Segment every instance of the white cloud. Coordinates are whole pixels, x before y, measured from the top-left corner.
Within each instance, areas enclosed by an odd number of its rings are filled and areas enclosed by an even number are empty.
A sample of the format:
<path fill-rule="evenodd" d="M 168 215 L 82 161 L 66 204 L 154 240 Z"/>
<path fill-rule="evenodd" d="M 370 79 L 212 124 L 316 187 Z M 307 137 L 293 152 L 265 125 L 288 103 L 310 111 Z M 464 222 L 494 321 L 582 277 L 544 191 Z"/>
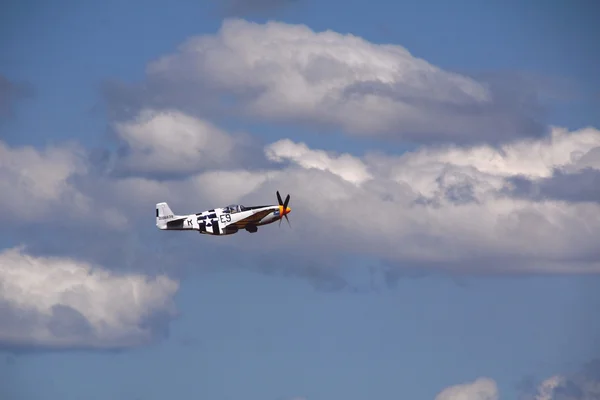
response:
<path fill-rule="evenodd" d="M 600 233 L 600 202 L 572 202 L 550 199 L 539 201 L 516 195 L 511 189 L 511 178 L 522 175 L 534 181 L 551 177 L 555 168 L 567 171 L 581 169 L 581 160 L 592 159 L 600 144 L 600 132 L 592 127 L 571 133 L 556 127 L 550 137 L 538 140 L 524 139 L 496 148 L 484 145 L 458 148 L 454 146 L 423 147 L 397 157 L 373 152 L 361 157 L 309 148 L 306 144 L 284 139 L 264 147 L 264 157 L 271 163 L 271 169 L 248 170 L 217 165 L 207 171 L 193 174 L 183 179 L 163 180 L 135 177 L 93 180 L 86 186 L 85 195 L 96 203 L 115 209 L 132 219 L 141 218 L 152 220 L 150 212 L 158 201 L 167 201 L 176 213 L 192 213 L 233 203 L 252 204 L 276 204 L 275 191 L 291 194 L 292 222 L 291 240 L 274 227 L 261 228 L 260 240 L 272 240 L 276 249 L 322 258 L 325 252 L 330 254 L 354 252 L 372 255 L 397 264 L 484 273 L 600 273 L 595 237 Z M 240 246 L 251 253 L 257 248 L 254 239 L 223 239 L 222 245 Z M 143 136 L 137 136 L 137 148 L 144 148 L 146 139 L 152 144 L 166 140 Z M 180 113 L 181 120 L 193 121 Z M 586 162 L 585 166 L 594 168 L 594 163 Z M 289 163 L 281 169 L 282 160 Z"/>
<path fill-rule="evenodd" d="M 26 254 L 22 247 L 0 251 L 0 322 L 0 344 L 11 346 L 32 346 L 50 348 L 123 348 L 151 343 L 159 324 L 167 323 L 159 318 L 173 318 L 175 312 L 172 299 L 178 288 L 178 283 L 165 276 L 150 278 L 143 275 L 116 274 L 98 266 L 69 258 L 37 257 Z"/>
<path fill-rule="evenodd" d="M 190 173 L 206 167 L 221 167 L 228 164 L 233 157 L 234 145 L 234 138 L 209 122 L 189 116 L 174 110 L 166 110 L 160 111 L 148 109 L 141 111 L 136 119 L 115 124 L 117 134 L 129 147 L 131 153 L 121 161 L 123 167 L 129 170 L 153 173 Z"/>
<path fill-rule="evenodd" d="M 84 177 L 88 172 L 84 150 L 76 145 L 50 146 L 42 150 L 28 146 L 12 148 L 0 141 L 0 219 L 24 222 L 39 222 L 41 218 L 59 219 L 67 223 L 74 219 L 87 219 L 93 222 L 116 227 L 123 226 L 125 217 L 113 210 L 108 210 L 103 207 L 96 207 L 93 200 L 78 190 L 74 184 L 72 179 Z"/>
<path fill-rule="evenodd" d="M 495 381 L 489 378 L 479 378 L 472 382 L 451 386 L 441 391 L 435 398 L 435 400 L 499 400 L 499 392 Z"/>
<path fill-rule="evenodd" d="M 422 149 L 396 157 L 373 154 L 360 158 L 346 155 L 344 160 L 335 154 L 312 150 L 303 144 L 284 140 L 273 144 L 264 149 L 267 157 L 275 161 L 288 160 L 293 164 L 264 180 L 264 172 L 248 173 L 205 174 L 195 180 L 204 182 L 196 187 L 200 197 L 229 182 L 244 181 L 243 188 L 229 191 L 219 199 L 223 202 L 264 203 L 265 197 L 274 199 L 275 190 L 291 194 L 295 237 L 292 241 L 268 227 L 263 228 L 263 234 L 274 236 L 278 248 L 289 246 L 305 253 L 327 244 L 328 251 L 364 252 L 403 264 L 412 264 L 485 273 L 491 272 L 600 273 L 600 261 L 595 257 L 597 245 L 594 238 L 600 233 L 600 204 L 585 202 L 574 203 L 550 200 L 537 202 L 524 198 L 515 198 L 503 190 L 507 184 L 506 178 L 521 174 L 537 179 L 549 176 L 554 167 L 568 168 L 578 159 L 569 157 L 572 152 L 592 152 L 600 139 L 600 130 L 589 129 L 570 133 L 557 130 L 551 140 L 517 142 L 497 150 L 484 146 L 462 149 L 450 148 Z"/>
<path fill-rule="evenodd" d="M 573 202 L 554 200 L 535 201 L 511 192 L 512 177 L 523 176 L 534 181 L 550 177 L 556 168 L 568 171 L 580 168 L 581 160 L 589 159 L 600 146 L 600 131 L 592 128 L 571 132 L 556 127 L 549 138 L 535 140 L 525 139 L 496 148 L 484 145 L 468 147 L 423 147 L 399 156 L 370 153 L 362 157 L 311 149 L 306 144 L 284 139 L 264 147 L 264 155 L 276 169 L 283 160 L 290 163 L 281 169 L 247 171 L 243 169 L 215 169 L 189 176 L 185 179 L 160 182 L 151 179 L 133 178 L 108 182 L 98 188 L 110 196 L 115 205 L 132 213 L 138 212 L 142 204 L 148 209 L 160 201 L 168 201 L 176 213 L 192 213 L 233 203 L 252 204 L 276 203 L 275 191 L 291 194 L 293 241 L 272 227 L 261 228 L 261 232 L 276 243 L 275 248 L 322 256 L 324 252 L 362 252 L 404 265 L 454 269 L 479 273 L 600 273 L 595 237 L 600 233 L 600 202 Z M 228 242 L 251 250 L 256 247 L 254 241 L 235 240 Z"/>
<path fill-rule="evenodd" d="M 261 24 L 233 19 L 225 21 L 217 34 L 191 37 L 172 54 L 166 55 L 149 64 L 147 71 L 150 81 L 162 82 L 158 86 L 164 91 L 165 85 L 184 91 L 197 86 L 195 97 L 210 96 L 219 104 L 222 92 L 233 95 L 242 112 L 250 116 L 271 121 L 288 121 L 336 127 L 357 135 L 400 135 L 413 140 L 475 141 L 495 137 L 502 140 L 541 132 L 530 132 L 535 123 L 517 109 L 504 109 L 515 106 L 516 102 L 506 101 L 504 105 L 496 104 L 493 92 L 487 85 L 464 76 L 443 70 L 413 55 L 402 46 L 372 43 L 357 36 L 330 31 L 316 32 L 306 26 L 272 22 Z M 189 98 L 189 93 L 180 97 Z"/>
<path fill-rule="evenodd" d="M 484 146 L 463 147 L 453 146 L 433 148 L 423 147 L 416 151 L 408 153 L 400 158 L 401 164 L 391 164 L 397 168 L 392 172 L 398 175 L 393 179 L 401 179 L 402 171 L 411 170 L 415 168 L 433 167 L 439 170 L 450 165 L 462 168 L 471 168 L 489 176 L 507 177 L 517 175 L 522 175 L 532 178 L 541 178 L 551 176 L 553 168 L 569 168 L 583 160 L 588 153 L 596 150 L 600 145 L 600 136 L 597 129 L 591 128 L 582 129 L 574 132 L 570 132 L 562 128 L 553 128 L 549 137 L 542 139 L 525 139 L 506 144 L 498 148 L 490 146 Z"/>
<path fill-rule="evenodd" d="M 324 171 L 328 171 L 340 177 L 345 180 L 358 185 L 371 178 L 364 163 L 359 159 L 348 154 L 343 154 L 339 156 L 328 154 L 323 151 L 309 149 L 304 143 L 295 143 L 288 139 L 284 139 L 267 146 L 266 151 L 266 155 L 269 160 L 276 162 L 280 162 L 286 160 L 290 160 L 298 164 L 304 168 L 314 168 Z"/>

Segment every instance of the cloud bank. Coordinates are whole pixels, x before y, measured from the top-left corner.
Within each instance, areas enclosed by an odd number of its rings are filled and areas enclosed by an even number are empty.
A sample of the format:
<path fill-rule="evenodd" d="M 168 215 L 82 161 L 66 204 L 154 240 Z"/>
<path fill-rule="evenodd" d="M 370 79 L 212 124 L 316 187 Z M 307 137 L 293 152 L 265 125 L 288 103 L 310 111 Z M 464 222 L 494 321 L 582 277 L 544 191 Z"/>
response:
<path fill-rule="evenodd" d="M 555 127 L 550 137 L 541 139 L 522 139 L 498 148 L 488 145 L 423 147 L 399 156 L 370 152 L 361 157 L 309 148 L 306 144 L 285 139 L 266 145 L 263 156 L 269 168 L 246 170 L 242 168 L 220 168 L 216 162 L 208 170 L 190 175 L 182 180 L 157 180 L 135 177 L 107 182 L 102 192 L 117 193 L 125 189 L 128 197 L 139 196 L 136 201 L 153 204 L 160 199 L 176 204 L 177 212 L 194 212 L 237 201 L 249 204 L 274 202 L 274 191 L 291 192 L 295 219 L 301 222 L 294 226 L 295 244 L 291 248 L 287 239 L 268 227 L 262 229 L 264 235 L 278 243 L 276 248 L 293 252 L 298 243 L 304 243 L 298 255 L 310 250 L 316 259 L 325 254 L 356 252 L 373 255 L 398 264 L 476 273 L 596 273 L 600 272 L 599 253 L 594 238 L 600 231 L 600 205 L 589 198 L 588 181 L 567 180 L 571 186 L 570 199 L 539 195 L 530 197 L 518 182 L 528 181 L 534 186 L 564 179 L 564 174 L 596 173 L 598 165 L 593 161 L 600 145 L 600 130 L 588 128 L 572 132 Z M 232 239 L 231 244 L 252 251 L 253 241 Z M 170 168 L 184 168 L 189 162 L 185 157 L 174 158 Z M 176 130 L 177 120 L 163 126 L 165 133 Z M 152 144 L 154 135 L 139 135 Z M 158 161 L 149 171 L 159 167 Z"/>
<path fill-rule="evenodd" d="M 78 193 L 109 209 L 120 210 L 134 226 L 147 219 L 156 202 L 168 201 L 176 213 L 191 213 L 236 202 L 251 204 L 275 203 L 275 190 L 292 194 L 293 220 L 299 221 L 289 233 L 295 236 L 293 244 L 275 227 L 262 227 L 260 236 L 277 243 L 276 248 L 299 255 L 312 254 L 315 262 L 328 255 L 361 253 L 375 256 L 397 265 L 486 274 L 519 273 L 600 273 L 599 251 L 594 238 L 600 233 L 600 204 L 589 199 L 586 182 L 570 180 L 572 197 L 582 196 L 577 201 L 549 196 L 527 196 L 517 182 L 524 179 L 537 185 L 582 171 L 597 171 L 595 163 L 588 162 L 600 146 L 600 130 L 589 128 L 571 132 L 555 127 L 550 138 L 518 140 L 498 148 L 487 145 L 465 147 L 449 146 L 424 147 L 399 155 L 370 152 L 361 157 L 309 148 L 306 144 L 284 139 L 269 144 L 264 148 L 263 161 L 269 167 L 247 170 L 241 167 L 221 167 L 218 162 L 208 163 L 205 170 L 175 179 L 151 179 L 145 172 L 155 172 L 164 166 L 168 171 L 195 167 L 193 158 L 171 157 L 168 164 L 138 164 L 139 174 L 122 178 L 89 176 L 89 183 L 77 186 Z M 154 146 L 156 142 L 153 128 L 144 120 L 135 119 L 126 126 L 138 135 L 138 147 Z M 219 244 L 241 248 L 252 254 L 255 239 L 242 238 L 246 233 Z M 179 119 L 166 119 L 161 126 L 165 133 L 176 131 Z M 231 141 L 225 130 L 216 140 Z"/>

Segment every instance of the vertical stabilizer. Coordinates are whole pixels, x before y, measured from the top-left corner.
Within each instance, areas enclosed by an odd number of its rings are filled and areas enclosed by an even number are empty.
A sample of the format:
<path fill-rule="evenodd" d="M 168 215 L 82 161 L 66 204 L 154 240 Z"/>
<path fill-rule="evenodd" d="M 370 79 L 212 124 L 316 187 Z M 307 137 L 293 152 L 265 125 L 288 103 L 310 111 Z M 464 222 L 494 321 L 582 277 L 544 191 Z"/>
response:
<path fill-rule="evenodd" d="M 160 229 L 167 229 L 167 222 L 171 221 L 177 218 L 177 217 L 170 208 L 166 202 L 156 203 L 156 226 Z"/>

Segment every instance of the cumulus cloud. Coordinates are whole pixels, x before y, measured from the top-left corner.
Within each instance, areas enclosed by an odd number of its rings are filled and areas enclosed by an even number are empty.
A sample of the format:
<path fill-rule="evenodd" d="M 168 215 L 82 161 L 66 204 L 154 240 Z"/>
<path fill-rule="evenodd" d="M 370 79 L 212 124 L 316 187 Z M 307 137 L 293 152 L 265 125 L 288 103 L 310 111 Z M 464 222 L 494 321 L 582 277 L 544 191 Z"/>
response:
<path fill-rule="evenodd" d="M 593 238 L 600 228 L 599 205 L 594 203 L 573 203 L 557 200 L 538 201 L 513 197 L 506 193 L 512 176 L 526 176 L 530 179 L 542 179 L 550 176 L 556 168 L 569 168 L 577 158 L 571 158 L 572 153 L 593 151 L 600 139 L 600 131 L 589 129 L 573 132 L 556 129 L 551 138 L 536 141 L 525 140 L 495 149 L 489 146 L 425 148 L 393 157 L 371 152 L 362 159 L 348 155 L 334 156 L 283 140 L 268 147 L 266 153 L 271 159 L 288 160 L 295 164 L 285 170 L 280 186 L 293 188 L 293 207 L 297 217 L 311 221 L 297 226 L 308 238 L 327 241 L 328 246 L 380 255 L 402 263 L 410 263 L 483 272 L 499 271 L 512 272 L 599 272 L 598 254 Z M 331 238 L 328 231 L 336 231 L 336 238 Z M 322 223 L 328 230 L 316 229 Z M 342 165 L 338 162 L 342 157 L 346 160 Z"/>
<path fill-rule="evenodd" d="M 172 299 L 178 288 L 178 283 L 165 276 L 147 277 L 143 275 L 127 275 L 112 273 L 102 267 L 66 257 L 39 257 L 28 255 L 22 246 L 0 252 L 0 339 L 0 346 L 11 348 L 36 348 L 57 349 L 68 348 L 97 349 L 118 349 L 147 344 L 164 334 L 169 320 L 176 315 Z"/>
<path fill-rule="evenodd" d="M 591 183 L 599 168 L 600 135 L 594 127 L 571 132 L 556 127 L 547 132 L 535 118 L 539 110 L 534 89 L 519 89 L 496 79 L 475 79 L 440 69 L 399 46 L 371 43 L 359 37 L 330 31 L 316 32 L 306 26 L 269 22 L 262 25 L 232 18 L 225 21 L 218 32 L 191 38 L 171 53 L 148 64 L 146 81 L 139 85 L 121 85 L 108 96 L 117 135 L 128 148 L 117 160 L 117 178 L 90 182 L 83 192 L 140 219 L 157 201 L 168 201 L 177 213 L 195 212 L 235 202 L 254 204 L 275 203 L 274 191 L 292 194 L 293 223 L 293 242 L 275 227 L 264 227 L 259 238 L 273 240 L 277 251 L 288 251 L 322 260 L 325 254 L 364 253 L 382 258 L 386 265 L 424 269 L 435 268 L 482 273 L 599 273 L 600 254 L 593 239 L 600 229 L 599 208 Z M 257 167 L 241 157 L 238 138 L 208 122 L 221 112 L 272 122 L 289 122 L 330 127 L 358 135 L 393 135 L 425 144 L 399 157 L 370 151 L 362 157 L 310 148 L 304 143 L 283 139 L 266 146 Z M 219 241 L 224 246 L 239 246 L 253 252 L 255 236 Z"/>
<path fill-rule="evenodd" d="M 355 184 L 359 184 L 373 178 L 368 172 L 365 164 L 356 158 L 347 154 L 343 154 L 339 156 L 322 151 L 309 149 L 304 143 L 295 143 L 288 139 L 284 139 L 270 145 L 266 149 L 266 156 L 271 161 L 278 162 L 289 160 L 296 163 L 302 167 L 308 169 L 313 168 L 330 172 L 345 180 Z"/>
<path fill-rule="evenodd" d="M 496 86 L 441 69 L 413 55 L 402 46 L 371 43 L 357 36 L 330 31 L 316 32 L 306 26 L 272 22 L 258 24 L 237 19 L 225 20 L 218 33 L 190 38 L 173 53 L 155 60 L 147 68 L 148 78 L 137 97 L 147 99 L 160 97 L 162 104 L 186 104 L 203 102 L 202 97 L 210 98 L 210 103 L 217 104 L 252 118 L 275 122 L 289 122 L 339 129 L 357 135 L 379 135 L 399 137 L 418 142 L 497 142 L 524 136 L 540 136 L 545 130 L 523 101 L 515 102 L 510 93 L 500 92 Z M 157 90 L 161 96 L 152 96 Z"/>
<path fill-rule="evenodd" d="M 572 202 L 565 198 L 538 198 L 523 196 L 515 185 L 515 179 L 527 179 L 538 184 L 555 176 L 556 170 L 577 172 L 580 166 L 596 171 L 592 156 L 600 144 L 600 131 L 589 128 L 571 132 L 556 127 L 548 138 L 523 139 L 497 147 L 487 145 L 422 147 L 397 157 L 372 151 L 361 157 L 313 149 L 285 138 L 264 147 L 264 158 L 271 163 L 269 167 L 250 171 L 240 168 L 214 168 L 191 175 L 185 179 L 160 181 L 139 176 L 92 185 L 110 196 L 105 203 L 140 209 L 139 205 L 149 208 L 159 201 L 168 201 L 177 213 L 190 213 L 238 202 L 245 204 L 275 204 L 275 190 L 292 195 L 292 242 L 275 227 L 264 227 L 260 236 L 272 240 L 276 249 L 321 259 L 327 254 L 367 253 L 394 265 L 415 268 L 437 268 L 477 273 L 600 273 L 600 255 L 594 238 L 600 233 L 600 203 L 587 201 Z M 254 239 L 236 238 L 221 243 L 225 246 L 240 246 L 251 253 L 255 247 Z"/>
<path fill-rule="evenodd" d="M 0 140 L 0 220 L 33 223 L 43 220 L 61 221 L 68 224 L 75 219 L 85 220 L 110 226 L 117 227 L 124 225 L 125 217 L 116 211 L 107 209 L 94 203 L 94 200 L 77 189 L 73 179 L 87 176 L 88 168 L 85 151 L 76 144 L 66 144 L 59 146 L 50 146 L 41 150 L 28 146 L 10 147 Z"/>
<path fill-rule="evenodd" d="M 455 385 L 444 389 L 435 397 L 435 400 L 499 400 L 499 393 L 496 382 L 489 378 L 479 378 L 474 381 L 467 383 Z"/>
<path fill-rule="evenodd" d="M 117 171 L 136 174 L 143 173 L 156 176 L 181 175 L 189 174 L 204 169 L 222 168 L 234 165 L 248 159 L 252 152 L 252 143 L 246 135 L 232 135 L 220 129 L 208 121 L 192 117 L 175 110 L 160 110 L 144 109 L 134 119 L 115 123 L 115 130 L 119 139 L 125 144 L 126 148 L 118 162 Z"/>

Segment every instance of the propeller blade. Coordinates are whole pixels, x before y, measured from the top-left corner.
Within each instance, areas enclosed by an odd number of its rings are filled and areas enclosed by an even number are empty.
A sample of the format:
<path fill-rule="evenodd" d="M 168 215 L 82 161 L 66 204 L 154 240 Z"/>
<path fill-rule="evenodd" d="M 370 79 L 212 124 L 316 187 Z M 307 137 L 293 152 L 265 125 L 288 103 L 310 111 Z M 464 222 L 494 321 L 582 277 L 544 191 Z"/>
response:
<path fill-rule="evenodd" d="M 288 205 L 290 199 L 290 195 L 288 194 L 286 198 L 284 204 L 283 202 L 283 207 L 284 211 L 285 211 Z"/>
<path fill-rule="evenodd" d="M 277 195 L 279 206 L 282 207 L 282 215 L 280 215 L 279 222 L 279 226 L 280 228 L 283 217 L 285 217 L 286 221 L 290 227 L 291 229 L 291 224 L 286 213 L 290 199 L 290 195 L 288 194 L 283 202 L 279 192 L 278 190 L 276 193 Z"/>

